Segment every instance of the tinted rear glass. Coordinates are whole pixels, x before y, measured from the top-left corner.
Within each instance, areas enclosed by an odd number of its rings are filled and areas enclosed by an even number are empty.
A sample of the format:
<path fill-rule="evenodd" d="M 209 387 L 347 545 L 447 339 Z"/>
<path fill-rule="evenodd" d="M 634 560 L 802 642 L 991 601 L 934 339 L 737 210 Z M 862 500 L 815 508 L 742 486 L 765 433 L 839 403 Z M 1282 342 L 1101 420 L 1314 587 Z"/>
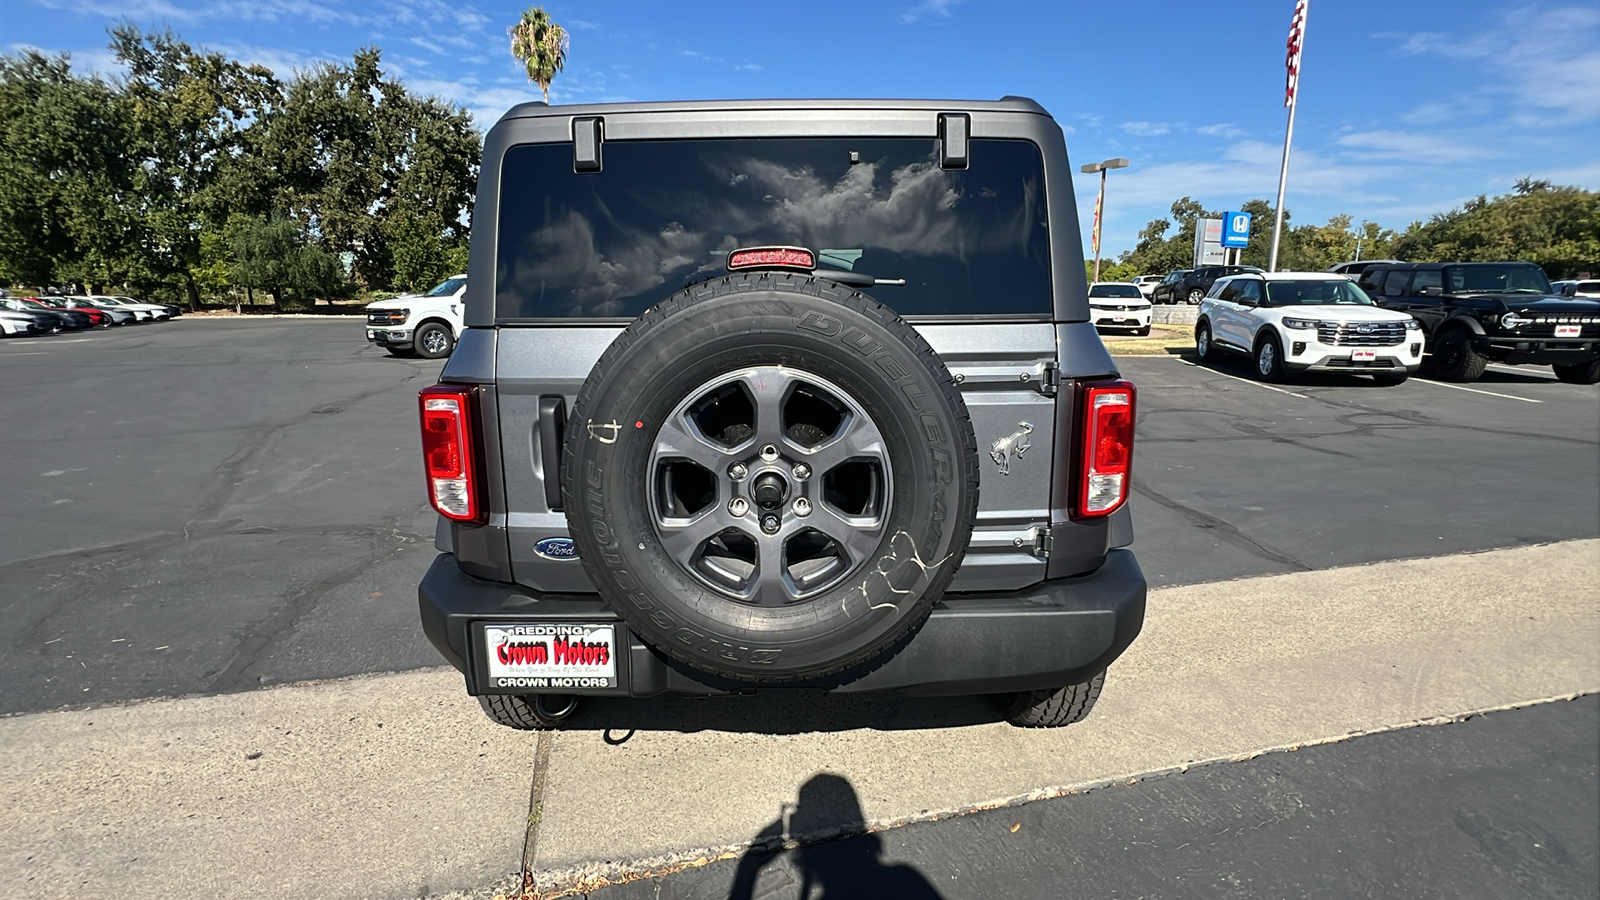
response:
<path fill-rule="evenodd" d="M 1316 305 L 1374 305 L 1372 299 L 1354 283 L 1343 277 L 1322 281 L 1298 280 L 1269 281 L 1266 286 L 1266 296 L 1270 306 Z"/>
<path fill-rule="evenodd" d="M 1548 281 L 1542 269 L 1534 265 L 1520 264 L 1479 264 L 1475 265 L 1446 266 L 1444 270 L 1448 290 L 1452 292 L 1485 292 L 1498 293 L 1505 292 L 1548 293 L 1550 289 Z"/>
<path fill-rule="evenodd" d="M 1052 310 L 1043 162 L 1038 146 L 1023 140 L 973 140 L 968 170 L 941 170 L 936 141 L 929 139 L 839 139 L 830 138 L 607 142 L 602 173 L 575 174 L 568 143 L 512 147 L 504 157 L 497 246 L 496 307 L 497 318 L 632 317 L 690 283 L 725 274 L 726 254 L 736 248 L 769 245 L 805 246 L 818 251 L 820 267 L 850 270 L 907 283 L 870 289 L 875 298 L 905 315 L 1000 314 L 1048 315 Z"/>

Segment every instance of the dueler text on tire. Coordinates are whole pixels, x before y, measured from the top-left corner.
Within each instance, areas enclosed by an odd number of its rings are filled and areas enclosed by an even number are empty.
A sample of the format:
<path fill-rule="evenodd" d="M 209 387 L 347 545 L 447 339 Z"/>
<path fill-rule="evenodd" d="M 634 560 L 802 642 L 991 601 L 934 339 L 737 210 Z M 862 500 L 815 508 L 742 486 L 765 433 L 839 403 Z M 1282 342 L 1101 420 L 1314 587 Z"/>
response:
<path fill-rule="evenodd" d="M 834 674 L 871 660 L 922 623 L 958 567 L 976 514 L 978 482 L 976 444 L 966 408 L 945 366 L 916 331 L 875 300 L 828 280 L 799 274 L 751 273 L 719 278 L 690 287 L 646 311 L 615 340 L 585 381 L 568 422 L 561 481 L 569 525 L 588 576 L 635 633 L 660 651 L 701 671 L 746 681 L 792 683 Z"/>

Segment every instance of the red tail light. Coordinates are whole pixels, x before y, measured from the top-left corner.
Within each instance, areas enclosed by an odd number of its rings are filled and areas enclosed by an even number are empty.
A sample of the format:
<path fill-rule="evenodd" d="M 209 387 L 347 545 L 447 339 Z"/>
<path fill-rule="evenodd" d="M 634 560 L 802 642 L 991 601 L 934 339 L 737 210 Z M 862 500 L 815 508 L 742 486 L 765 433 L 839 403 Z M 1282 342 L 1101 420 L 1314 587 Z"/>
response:
<path fill-rule="evenodd" d="M 478 523 L 484 520 L 480 474 L 478 470 L 475 426 L 472 407 L 473 387 L 460 385 L 438 384 L 423 389 L 419 395 L 421 438 L 430 502 L 441 515 L 456 521 Z"/>
<path fill-rule="evenodd" d="M 735 249 L 728 255 L 727 268 L 733 271 L 755 268 L 780 268 L 804 271 L 813 271 L 816 267 L 816 258 L 814 253 L 807 248 L 778 246 Z"/>
<path fill-rule="evenodd" d="M 1125 380 L 1087 385 L 1083 391 L 1081 432 L 1083 436 L 1077 497 L 1074 509 L 1074 519 L 1105 517 L 1126 503 L 1130 484 L 1135 418 L 1135 386 Z"/>

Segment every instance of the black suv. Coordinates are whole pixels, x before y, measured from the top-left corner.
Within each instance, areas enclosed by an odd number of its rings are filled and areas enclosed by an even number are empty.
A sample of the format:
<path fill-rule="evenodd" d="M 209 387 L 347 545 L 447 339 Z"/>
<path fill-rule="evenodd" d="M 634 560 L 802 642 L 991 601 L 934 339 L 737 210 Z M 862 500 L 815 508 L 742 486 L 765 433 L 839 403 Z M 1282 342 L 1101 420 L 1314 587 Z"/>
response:
<path fill-rule="evenodd" d="M 1210 290 L 1215 281 L 1223 277 L 1247 273 L 1262 273 L 1261 269 L 1252 266 L 1227 265 L 1223 266 L 1207 266 L 1187 271 L 1172 273 L 1152 291 L 1152 303 L 1186 303 L 1197 306 Z"/>
<path fill-rule="evenodd" d="M 1587 385 L 1600 382 L 1600 302 L 1554 296 L 1543 269 L 1532 263 L 1490 262 L 1486 263 L 1415 263 L 1376 267 L 1361 274 L 1358 283 L 1381 306 L 1409 313 L 1423 325 L 1433 374 L 1448 380 L 1469 382 L 1478 378 L 1491 360 L 1515 364 L 1551 365 L 1559 380 Z"/>
<path fill-rule="evenodd" d="M 428 493 L 439 514 L 438 557 L 419 586 L 423 630 L 495 721 L 515 728 L 549 728 L 573 710 L 579 695 L 721 694 L 767 687 L 999 696 L 1006 719 L 1022 726 L 1064 726 L 1085 716 L 1108 668 L 1142 628 L 1146 582 L 1132 553 L 1128 498 L 1135 398 L 1090 324 L 1071 175 L 1060 126 L 1034 101 L 1009 97 L 998 102 L 765 101 L 514 107 L 486 135 L 471 247 L 465 329 L 438 383 L 419 397 Z"/>

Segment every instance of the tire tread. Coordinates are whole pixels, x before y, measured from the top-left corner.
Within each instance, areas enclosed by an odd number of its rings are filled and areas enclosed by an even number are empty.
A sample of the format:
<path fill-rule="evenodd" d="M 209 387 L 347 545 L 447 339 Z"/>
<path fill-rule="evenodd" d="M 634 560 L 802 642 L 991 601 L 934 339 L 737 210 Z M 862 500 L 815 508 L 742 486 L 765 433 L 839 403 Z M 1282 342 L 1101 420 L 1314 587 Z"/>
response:
<path fill-rule="evenodd" d="M 799 294 L 835 302 L 870 318 L 901 339 L 906 348 L 917 348 L 914 355 L 930 376 L 939 390 L 961 395 L 942 359 L 912 326 L 886 306 L 859 291 L 819 277 L 788 273 L 750 272 L 717 277 L 687 287 L 644 311 L 634 323 L 613 341 L 590 372 L 608 371 L 617 365 L 617 359 L 648 338 L 669 319 L 694 306 L 733 294 L 765 291 Z M 886 637 L 824 668 L 812 669 L 802 680 L 789 673 L 766 675 L 717 667 L 711 659 L 682 651 L 668 641 L 650 642 L 654 649 L 699 671 L 746 683 L 791 683 L 823 679 L 868 663 L 921 627 L 959 569 L 959 564 L 940 567 L 939 574 L 928 584 L 916 614 L 907 618 L 903 627 L 891 630 Z M 954 406 L 956 453 L 964 466 L 965 484 L 962 507 L 972 511 L 957 527 L 964 531 L 952 545 L 958 555 L 966 553 L 977 505 L 980 474 L 977 442 L 965 402 L 956 402 Z M 589 408 L 602 380 L 590 377 L 581 388 L 574 403 L 574 421 L 578 411 Z M 571 471 L 563 471 L 561 488 L 565 508 L 571 510 L 581 502 Z M 563 458 L 578 459 L 580 429 L 568 427 Z"/>
<path fill-rule="evenodd" d="M 1105 673 L 1101 672 L 1088 682 L 1053 689 L 1049 688 L 1020 693 L 1013 699 L 1007 711 L 1007 720 L 1015 726 L 1041 728 L 1066 726 L 1083 720 L 1093 708 L 1103 689 Z"/>

